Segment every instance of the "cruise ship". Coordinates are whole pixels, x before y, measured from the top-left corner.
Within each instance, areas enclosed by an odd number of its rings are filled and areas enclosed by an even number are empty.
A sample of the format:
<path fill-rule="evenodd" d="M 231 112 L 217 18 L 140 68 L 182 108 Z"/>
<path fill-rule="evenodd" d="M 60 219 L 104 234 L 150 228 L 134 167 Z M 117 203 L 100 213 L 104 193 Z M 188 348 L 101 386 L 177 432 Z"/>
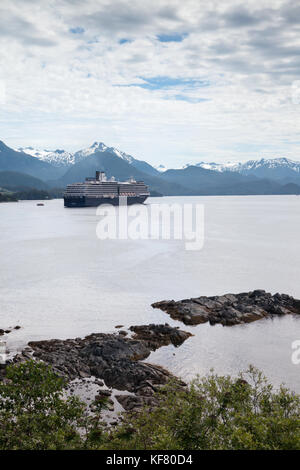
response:
<path fill-rule="evenodd" d="M 86 178 L 85 182 L 69 184 L 67 187 L 64 194 L 64 207 L 93 207 L 98 206 L 101 204 L 108 204 L 119 205 L 121 200 L 128 205 L 140 203 L 143 203 L 150 195 L 148 187 L 141 181 L 135 181 L 133 178 L 126 182 L 119 182 L 112 178 L 108 180 L 104 172 L 100 171 L 96 171 L 96 175 L 94 178 L 90 177 Z"/>

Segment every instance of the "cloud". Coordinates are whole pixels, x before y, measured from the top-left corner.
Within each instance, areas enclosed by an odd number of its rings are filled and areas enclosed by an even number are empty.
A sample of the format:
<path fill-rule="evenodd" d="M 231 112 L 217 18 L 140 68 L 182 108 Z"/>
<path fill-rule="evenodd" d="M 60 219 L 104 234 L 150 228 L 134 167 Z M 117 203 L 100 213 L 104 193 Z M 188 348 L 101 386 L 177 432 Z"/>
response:
<path fill-rule="evenodd" d="M 300 152 L 298 121 L 299 106 L 294 104 L 291 97 L 291 85 L 299 78 L 300 66 L 299 10 L 296 3 L 283 0 L 250 0 L 246 3 L 236 0 L 201 2 L 197 0 L 142 0 L 87 0 L 83 2 L 76 0 L 2 0 L 0 4 L 0 83 L 5 83 L 5 102 L 0 105 L 1 138 L 14 146 L 34 145 L 42 143 L 43 147 L 66 147 L 71 150 L 83 147 L 95 140 L 103 140 L 151 162 L 176 166 L 187 161 L 196 161 L 201 153 L 211 160 L 256 158 L 257 149 L 263 149 L 264 154 L 280 153 L 295 157 Z"/>
<path fill-rule="evenodd" d="M 90 28 L 99 32 L 120 33 L 125 32 L 134 32 L 134 33 L 147 25 L 151 23 L 151 18 L 143 8 L 136 8 L 135 2 L 115 1 L 117 2 L 110 2 L 104 5 L 97 10 L 89 14 L 85 14 L 78 16 L 81 22 L 86 25 L 87 28 Z"/>
<path fill-rule="evenodd" d="M 45 35 L 33 22 L 28 20 L 27 18 L 23 18 L 20 13 L 17 13 L 5 8 L 5 2 L 2 2 L 0 6 L 0 14 L 1 20 L 0 37 L 13 40 L 22 42 L 22 44 L 31 45 L 37 45 L 43 47 L 48 47 L 56 45 L 56 42 Z"/>
<path fill-rule="evenodd" d="M 285 23 L 293 25 L 299 25 L 300 11 L 300 6 L 295 3 L 297 2 L 289 1 L 283 3 L 279 11 L 280 14 Z"/>
<path fill-rule="evenodd" d="M 244 6 L 240 6 L 229 10 L 222 15 L 221 17 L 229 27 L 241 27 L 257 25 L 259 23 L 265 20 L 265 12 L 259 11 L 255 13 L 250 13 Z"/>

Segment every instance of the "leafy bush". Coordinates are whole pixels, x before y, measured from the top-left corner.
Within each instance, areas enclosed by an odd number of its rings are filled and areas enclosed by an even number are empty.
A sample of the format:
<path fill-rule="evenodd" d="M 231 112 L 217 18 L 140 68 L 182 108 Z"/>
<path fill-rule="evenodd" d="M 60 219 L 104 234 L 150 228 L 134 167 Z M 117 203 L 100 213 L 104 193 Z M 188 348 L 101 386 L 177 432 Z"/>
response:
<path fill-rule="evenodd" d="M 218 376 L 212 373 L 204 378 L 197 378 L 188 388 L 179 390 L 177 383 L 170 383 L 158 393 L 159 405 L 154 409 L 144 409 L 138 414 L 126 414 L 122 423 L 115 428 L 107 431 L 101 418 L 102 412 L 108 406 L 105 399 L 92 403 L 92 414 L 88 409 L 76 396 L 66 397 L 65 381 L 53 373 L 51 367 L 41 362 L 27 361 L 29 362 L 8 366 L 6 373 L 6 379 L 0 383 L 0 449 L 122 449 L 177 450 L 220 449 L 300 449 L 300 397 L 283 387 L 276 392 L 260 372 L 252 367 L 238 378 Z"/>
<path fill-rule="evenodd" d="M 7 381 L 0 383 L 0 449 L 65 449 L 77 447 L 82 442 L 78 430 L 80 420 L 83 416 L 85 406 L 75 397 L 64 399 L 63 395 L 64 387 L 64 380 L 55 375 L 50 367 L 42 363 L 28 361 L 28 362 L 8 367 L 6 375 Z"/>
<path fill-rule="evenodd" d="M 168 385 L 160 394 L 160 405 L 151 411 L 145 409 L 139 416 L 128 416 L 123 424 L 113 433 L 109 448 L 114 449 L 162 449 L 166 450 L 235 449 L 248 449 L 252 450 L 263 449 L 300 449 L 300 402 L 299 397 L 282 386 L 276 393 L 260 372 L 251 366 L 247 374 L 241 374 L 238 379 L 227 377 L 218 376 L 212 373 L 206 377 L 196 379 L 187 390 L 179 391 L 175 384 Z"/>

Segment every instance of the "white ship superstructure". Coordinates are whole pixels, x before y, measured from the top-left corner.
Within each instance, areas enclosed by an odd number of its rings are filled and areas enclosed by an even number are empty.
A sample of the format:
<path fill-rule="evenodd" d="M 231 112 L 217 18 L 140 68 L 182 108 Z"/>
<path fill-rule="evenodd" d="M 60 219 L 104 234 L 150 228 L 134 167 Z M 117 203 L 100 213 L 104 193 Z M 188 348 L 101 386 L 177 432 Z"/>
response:
<path fill-rule="evenodd" d="M 136 181 L 132 179 L 126 182 L 119 182 L 112 178 L 108 181 L 104 172 L 98 171 L 97 170 L 95 178 L 86 178 L 85 182 L 71 184 L 67 186 L 64 196 L 64 203 L 66 207 L 79 207 L 96 206 L 107 203 L 119 205 L 120 197 L 127 197 L 127 204 L 142 203 L 148 198 L 150 194 L 147 186 L 141 181 Z"/>

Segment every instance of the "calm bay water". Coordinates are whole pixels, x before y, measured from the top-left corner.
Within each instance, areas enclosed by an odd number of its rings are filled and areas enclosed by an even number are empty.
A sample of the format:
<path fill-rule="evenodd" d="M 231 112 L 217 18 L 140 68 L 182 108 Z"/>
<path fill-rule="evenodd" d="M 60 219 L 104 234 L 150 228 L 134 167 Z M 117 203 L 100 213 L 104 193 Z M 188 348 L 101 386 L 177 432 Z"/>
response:
<path fill-rule="evenodd" d="M 300 338 L 300 319 L 291 316 L 272 320 L 265 320 L 242 326 L 229 327 L 202 325 L 187 327 L 171 319 L 167 314 L 151 308 L 151 303 L 163 299 L 177 299 L 207 295 L 218 295 L 231 292 L 235 293 L 260 288 L 274 293 L 278 291 L 300 298 L 300 198 L 295 196 L 251 196 L 245 197 L 178 197 L 149 199 L 147 203 L 202 203 L 205 207 L 205 244 L 201 251 L 186 251 L 182 241 L 142 240 L 97 240 L 96 227 L 99 220 L 95 208 L 64 209 L 62 200 L 45 201 L 45 207 L 38 207 L 35 200 L 0 205 L 0 328 L 19 325 L 23 328 L 7 336 L 8 346 L 11 351 L 20 350 L 29 340 L 76 337 L 95 332 L 113 332 L 115 324 L 129 325 L 151 323 L 169 323 L 190 331 L 195 335 L 178 348 L 164 347 L 152 354 L 148 360 L 165 366 L 176 374 L 188 379 L 207 372 L 212 368 L 219 373 L 236 373 L 252 363 L 263 370 L 276 386 L 282 381 L 300 393 L 300 365 L 293 365 L 291 359 L 291 343 Z"/>

